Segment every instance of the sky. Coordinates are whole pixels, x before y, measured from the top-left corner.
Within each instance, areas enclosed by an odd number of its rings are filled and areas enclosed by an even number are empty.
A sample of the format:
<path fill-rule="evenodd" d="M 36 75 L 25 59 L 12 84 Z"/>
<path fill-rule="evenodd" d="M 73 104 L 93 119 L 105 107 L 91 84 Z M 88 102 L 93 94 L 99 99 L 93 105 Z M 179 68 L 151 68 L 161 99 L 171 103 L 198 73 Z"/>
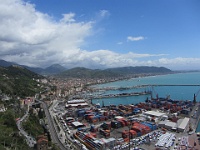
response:
<path fill-rule="evenodd" d="M 0 0 L 0 59 L 15 62 L 19 64 L 35 67 L 47 67 L 53 64 L 59 64 L 67 68 L 82 67 L 97 69 L 130 66 L 149 66 L 166 67 L 173 70 L 185 70 L 200 69 L 200 0 Z"/>

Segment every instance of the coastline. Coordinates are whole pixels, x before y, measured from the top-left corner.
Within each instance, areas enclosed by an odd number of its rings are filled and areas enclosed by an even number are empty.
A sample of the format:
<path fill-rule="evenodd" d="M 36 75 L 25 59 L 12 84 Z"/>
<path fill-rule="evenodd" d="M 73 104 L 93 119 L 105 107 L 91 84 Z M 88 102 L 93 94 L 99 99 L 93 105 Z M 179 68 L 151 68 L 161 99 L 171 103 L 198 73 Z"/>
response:
<path fill-rule="evenodd" d="M 159 74 L 160 73 L 156 74 L 136 74 L 135 77 L 126 77 L 116 80 L 105 81 L 105 82 L 87 85 L 88 88 L 94 89 L 98 89 L 100 85 L 108 84 L 111 83 L 115 82 L 119 82 L 127 80 L 131 80 L 145 78 L 152 78 L 162 76 L 164 76 L 176 74 L 188 74 L 195 73 L 199 73 L 200 71 L 189 71 L 183 72 L 179 71 L 181 72 L 174 71 L 174 72 Z M 101 86 L 100 88 L 102 88 Z"/>
<path fill-rule="evenodd" d="M 168 73 L 164 74 L 166 73 L 162 74 L 136 74 L 135 77 L 124 77 L 123 79 L 107 81 L 100 83 L 96 83 L 88 85 L 86 86 L 90 89 L 94 89 L 103 88 L 105 87 L 98 87 L 101 85 L 107 84 L 111 83 L 124 81 L 127 80 L 131 80 L 144 78 L 155 77 L 168 75 L 173 74 L 178 74 L 178 72 L 174 72 L 172 73 Z M 108 85 L 107 88 L 109 88 Z M 111 88 L 113 88 L 112 86 Z"/>

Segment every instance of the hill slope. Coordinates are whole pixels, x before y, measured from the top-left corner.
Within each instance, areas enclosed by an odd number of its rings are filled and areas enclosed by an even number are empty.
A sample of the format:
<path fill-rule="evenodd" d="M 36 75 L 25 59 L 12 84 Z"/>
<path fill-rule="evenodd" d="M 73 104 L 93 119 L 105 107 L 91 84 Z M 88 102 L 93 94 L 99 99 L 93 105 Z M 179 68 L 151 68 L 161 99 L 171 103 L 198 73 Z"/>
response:
<path fill-rule="evenodd" d="M 9 62 L 4 60 L 0 60 L 0 66 L 3 67 L 8 67 L 12 65 L 16 65 L 21 66 L 29 70 L 38 74 L 45 75 L 57 74 L 62 72 L 66 70 L 66 68 L 58 64 L 54 64 L 46 68 L 35 67 L 31 67 L 23 65 L 18 64 L 13 62 Z"/>
<path fill-rule="evenodd" d="M 38 88 L 38 83 L 35 79 L 43 78 L 43 77 L 37 74 L 32 72 L 27 69 L 20 66 L 13 65 L 9 67 L 0 67 L 0 89 L 2 92 L 10 95 L 14 95 L 22 97 L 31 96 L 33 96 L 37 91 L 39 87 Z"/>
<path fill-rule="evenodd" d="M 134 74 L 149 73 L 167 73 L 172 72 L 171 70 L 164 67 L 158 67 L 150 66 L 152 67 L 146 66 L 137 66 L 135 67 L 128 67 L 112 68 L 107 69 L 105 70 L 120 74 Z"/>
<path fill-rule="evenodd" d="M 62 77 L 87 78 L 104 78 L 109 77 L 107 78 L 118 77 L 127 76 L 131 75 L 142 74 L 147 74 L 151 73 L 152 74 L 158 74 L 169 73 L 173 72 L 169 69 L 162 67 L 149 67 L 143 66 L 141 67 L 129 67 L 113 68 L 102 70 L 96 69 L 94 70 L 81 67 L 73 68 L 63 72 L 58 75 L 58 76 Z"/>
<path fill-rule="evenodd" d="M 4 67 L 8 67 L 12 65 L 17 65 L 17 64 L 13 62 L 9 62 L 4 60 L 0 60 L 0 66 Z"/>
<path fill-rule="evenodd" d="M 44 73 L 49 74 L 57 74 L 62 72 L 68 69 L 66 69 L 66 68 L 58 64 L 54 64 L 44 69 Z"/>
<path fill-rule="evenodd" d="M 112 72 L 96 69 L 95 70 L 82 67 L 75 67 L 77 68 L 73 68 L 63 72 L 59 74 L 58 75 L 58 76 L 63 77 L 79 78 L 103 78 L 108 76 L 117 77 L 120 75 Z"/>

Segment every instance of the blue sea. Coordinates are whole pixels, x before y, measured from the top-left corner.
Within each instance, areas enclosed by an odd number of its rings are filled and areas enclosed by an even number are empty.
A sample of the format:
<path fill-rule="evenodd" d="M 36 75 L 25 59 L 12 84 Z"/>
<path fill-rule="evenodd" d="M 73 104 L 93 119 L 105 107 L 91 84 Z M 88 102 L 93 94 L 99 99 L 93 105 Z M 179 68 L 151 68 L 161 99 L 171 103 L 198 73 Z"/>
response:
<path fill-rule="evenodd" d="M 157 84 L 162 85 L 200 85 L 200 72 L 193 72 L 189 73 L 183 73 L 171 74 L 155 76 L 136 78 L 114 82 L 103 84 L 94 85 L 93 87 L 132 87 L 138 85 L 153 85 Z M 102 92 L 102 91 L 98 93 L 104 95 L 108 94 L 125 93 L 138 92 L 142 92 L 151 90 L 154 98 L 157 94 L 160 97 L 167 97 L 169 94 L 171 99 L 176 100 L 193 100 L 194 96 L 194 94 L 197 94 L 197 98 L 196 96 L 197 101 L 200 101 L 200 86 L 150 86 L 146 86 L 148 87 L 139 88 L 124 90 L 109 90 Z M 141 102 L 143 102 L 148 98 L 146 97 L 150 98 L 150 95 L 141 95 L 141 96 L 119 97 L 113 98 L 109 98 L 93 99 L 92 102 L 96 104 L 96 103 L 100 103 L 101 106 L 103 102 L 105 106 L 108 105 L 113 104 L 117 105 L 122 104 L 135 104 Z M 197 132 L 200 132 L 200 123 L 197 129 Z"/>

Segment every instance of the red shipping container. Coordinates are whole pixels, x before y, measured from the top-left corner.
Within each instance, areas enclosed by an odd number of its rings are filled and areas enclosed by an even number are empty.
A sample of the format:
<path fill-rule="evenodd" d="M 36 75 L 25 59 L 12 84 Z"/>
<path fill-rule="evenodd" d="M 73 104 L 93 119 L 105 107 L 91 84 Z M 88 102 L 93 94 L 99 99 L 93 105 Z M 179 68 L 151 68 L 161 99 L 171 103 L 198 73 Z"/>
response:
<path fill-rule="evenodd" d="M 104 111 L 104 116 L 108 116 L 108 111 Z"/>

